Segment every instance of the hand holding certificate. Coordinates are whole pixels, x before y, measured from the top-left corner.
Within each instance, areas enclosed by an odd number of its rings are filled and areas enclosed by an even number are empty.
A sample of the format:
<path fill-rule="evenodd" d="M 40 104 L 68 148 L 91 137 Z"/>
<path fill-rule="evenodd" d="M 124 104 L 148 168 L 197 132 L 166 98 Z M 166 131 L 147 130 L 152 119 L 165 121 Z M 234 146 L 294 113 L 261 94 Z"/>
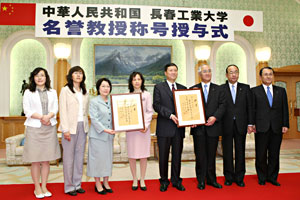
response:
<path fill-rule="evenodd" d="M 180 127 L 199 125 L 203 125 L 206 122 L 203 103 L 203 97 L 201 91 L 201 89 L 187 89 L 185 90 L 177 90 L 173 91 L 174 101 L 175 105 L 176 115 L 178 119 L 178 123 L 177 126 Z"/>
<path fill-rule="evenodd" d="M 113 124 L 113 130 L 118 131 L 124 131 L 143 130 L 145 129 L 143 113 L 141 93 L 128 93 L 124 94 L 117 94 L 111 95 L 112 120 Z"/>

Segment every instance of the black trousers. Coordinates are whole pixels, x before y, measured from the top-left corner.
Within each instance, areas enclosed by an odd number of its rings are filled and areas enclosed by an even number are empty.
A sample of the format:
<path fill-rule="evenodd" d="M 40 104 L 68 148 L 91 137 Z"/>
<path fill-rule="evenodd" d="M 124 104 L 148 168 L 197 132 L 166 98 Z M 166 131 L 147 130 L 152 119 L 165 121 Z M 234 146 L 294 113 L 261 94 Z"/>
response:
<path fill-rule="evenodd" d="M 171 168 L 171 183 L 174 185 L 181 183 L 182 179 L 180 178 L 181 162 L 181 157 L 183 146 L 183 139 L 184 139 L 180 134 L 176 133 L 174 137 L 163 137 L 159 136 L 158 135 L 157 140 L 159 151 L 159 163 L 160 179 L 160 183 L 169 184 L 168 175 L 168 162 L 169 158 L 170 148 L 172 148 L 171 153 L 172 153 Z"/>
<path fill-rule="evenodd" d="M 216 152 L 218 144 L 218 138 L 220 137 L 208 137 L 206 131 L 205 130 L 205 135 L 193 135 L 194 145 L 194 149 L 196 160 L 196 165 L 195 167 L 197 179 L 199 183 L 205 182 L 205 180 L 210 183 L 216 182 Z"/>
<path fill-rule="evenodd" d="M 266 132 L 265 133 L 259 132 L 255 134 L 255 144 L 256 160 L 255 164 L 258 177 L 259 180 L 262 181 L 271 180 L 276 181 L 278 176 L 279 170 L 279 164 L 280 148 L 282 140 L 282 134 L 277 134 L 273 132 L 271 128 Z"/>
<path fill-rule="evenodd" d="M 223 169 L 224 175 L 226 180 L 233 182 L 234 181 L 239 182 L 243 181 L 246 170 L 245 163 L 245 151 L 246 133 L 244 133 L 240 134 L 237 129 L 236 122 L 234 119 L 233 131 L 231 135 L 224 135 L 222 136 L 223 156 Z M 233 153 L 233 145 L 234 144 L 235 158 L 235 162 L 234 164 Z"/>

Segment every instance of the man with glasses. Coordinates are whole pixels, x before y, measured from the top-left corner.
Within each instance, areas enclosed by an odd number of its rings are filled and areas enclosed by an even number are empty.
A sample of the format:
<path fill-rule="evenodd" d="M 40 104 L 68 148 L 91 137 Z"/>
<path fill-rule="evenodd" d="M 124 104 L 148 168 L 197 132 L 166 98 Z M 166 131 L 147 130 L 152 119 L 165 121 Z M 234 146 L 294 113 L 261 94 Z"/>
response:
<path fill-rule="evenodd" d="M 210 66 L 206 65 L 201 65 L 199 68 L 199 73 L 202 82 L 191 87 L 192 88 L 201 88 L 203 93 L 204 101 L 204 106 L 206 121 L 205 125 L 202 125 L 195 127 L 195 124 L 191 129 L 191 135 L 193 135 L 194 146 L 194 150 L 196 158 L 196 174 L 198 182 L 198 189 L 202 190 L 205 189 L 205 179 L 207 184 L 217 188 L 223 188 L 216 180 L 216 152 L 220 135 L 222 134 L 222 124 L 221 120 L 224 114 L 226 107 L 224 94 L 221 87 L 211 82 L 212 75 Z"/>
<path fill-rule="evenodd" d="M 270 67 L 263 67 L 259 73 L 262 85 L 252 88 L 251 90 L 253 94 L 254 122 L 255 142 L 256 160 L 255 164 L 258 178 L 258 183 L 264 186 L 266 181 L 276 186 L 281 186 L 277 181 L 279 170 L 279 162 L 280 148 L 282 140 L 282 134 L 287 133 L 289 126 L 289 115 L 286 90 L 284 88 L 273 85 L 273 76 L 274 70 Z"/>
<path fill-rule="evenodd" d="M 225 94 L 226 104 L 226 110 L 222 121 L 223 127 L 222 143 L 223 149 L 223 171 L 225 178 L 225 185 L 230 186 L 234 182 L 241 187 L 245 186 L 244 180 L 244 176 L 246 171 L 245 162 L 245 149 L 246 137 L 247 131 L 249 134 L 253 132 L 252 124 L 253 125 L 252 97 L 251 91 L 249 85 L 240 83 L 238 82 L 239 76 L 239 69 L 236 65 L 232 64 L 226 68 L 226 76 L 228 80 L 221 87 Z M 233 145 L 234 143 L 235 160 L 235 164 L 233 157 Z"/>

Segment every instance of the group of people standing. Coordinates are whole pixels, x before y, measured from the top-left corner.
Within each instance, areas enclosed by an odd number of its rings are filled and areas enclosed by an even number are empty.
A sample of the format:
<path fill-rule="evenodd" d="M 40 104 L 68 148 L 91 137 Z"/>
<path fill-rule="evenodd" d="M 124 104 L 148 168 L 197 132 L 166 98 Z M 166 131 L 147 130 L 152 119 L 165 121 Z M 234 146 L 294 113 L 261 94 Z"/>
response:
<path fill-rule="evenodd" d="M 87 132 L 89 136 L 88 147 L 87 176 L 94 177 L 95 181 L 95 192 L 102 195 L 113 192 L 109 184 L 109 178 L 112 174 L 113 156 L 113 142 L 116 131 L 112 130 L 112 122 L 110 96 L 112 89 L 112 85 L 109 79 L 105 78 L 101 78 L 96 82 L 97 96 L 89 101 L 89 96 L 85 84 L 86 77 L 83 68 L 76 66 L 70 69 L 67 76 L 67 83 L 61 90 L 59 97 L 59 105 L 56 91 L 50 88 L 50 78 L 46 69 L 40 68 L 36 68 L 31 72 L 29 80 L 29 88 L 24 92 L 23 102 L 24 112 L 26 116 L 25 127 L 26 125 L 23 160 L 32 163 L 31 168 L 31 174 L 35 187 L 34 194 L 36 198 L 50 197 L 53 194 L 48 190 L 46 186 L 50 169 L 49 161 L 59 159 L 61 156 L 57 135 L 56 123 L 57 124 L 56 116 L 59 110 L 59 114 L 60 123 L 58 127 L 58 131 L 62 132 L 63 163 L 64 181 L 64 192 L 69 195 L 75 196 L 86 192 L 81 186 L 83 171 L 84 155 Z M 127 132 L 126 135 L 128 156 L 133 179 L 132 190 L 136 190 L 139 188 L 144 191 L 148 189 L 145 184 L 145 178 L 147 163 L 147 159 L 150 155 L 150 124 L 153 113 L 151 95 L 147 92 L 144 84 L 145 80 L 142 74 L 138 72 L 133 72 L 129 78 L 129 91 L 133 93 L 142 93 L 142 97 L 145 126 L 145 130 Z M 140 164 L 141 172 L 139 185 L 136 170 L 136 160 L 140 158 Z M 91 125 L 89 125 L 88 114 L 91 120 Z M 100 178 L 104 178 L 102 184 Z M 41 178 L 42 184 L 39 183 Z"/>
<path fill-rule="evenodd" d="M 246 171 L 245 162 L 245 152 L 246 134 L 255 132 L 255 146 L 256 160 L 255 164 L 259 185 L 265 185 L 267 181 L 276 186 L 281 186 L 277 180 L 279 171 L 279 158 L 282 135 L 288 131 L 289 125 L 289 119 L 287 97 L 285 89 L 272 84 L 274 72 L 271 67 L 265 67 L 261 69 L 259 73 L 262 84 L 250 89 L 249 85 L 238 82 L 239 74 L 239 68 L 235 65 L 229 65 L 226 69 L 226 74 L 227 80 L 225 84 L 219 86 L 211 82 L 212 74 L 210 66 L 205 64 L 200 66 L 198 71 L 201 78 L 201 82 L 191 87 L 201 89 L 204 100 L 203 104 L 205 113 L 206 121 L 205 125 L 191 125 L 191 134 L 193 137 L 196 162 L 195 170 L 198 183 L 197 188 L 204 191 L 206 184 L 220 189 L 223 186 L 216 181 L 216 152 L 219 140 L 219 136 L 222 136 L 223 156 L 223 170 L 225 178 L 224 185 L 229 186 L 234 182 L 240 187 L 245 187 L 244 176 Z M 175 108 L 172 90 L 181 89 L 187 89 L 183 85 L 176 83 L 178 72 L 177 64 L 171 63 L 165 66 L 165 75 L 167 80 L 156 85 L 154 89 L 153 107 L 158 114 L 156 131 L 159 149 L 160 189 L 163 192 L 167 190 L 170 183 L 168 177 L 168 164 L 170 148 L 172 148 L 171 175 L 171 180 L 172 186 L 181 191 L 185 190 L 180 177 L 181 159 L 185 128 L 177 128 L 178 120 L 175 114 Z M 233 152 L 235 152 L 235 159 L 233 159 Z"/>
<path fill-rule="evenodd" d="M 87 132 L 89 136 L 88 147 L 87 176 L 95 178 L 95 192 L 101 194 L 114 193 L 109 184 L 109 178 L 112 174 L 113 154 L 113 141 L 116 133 L 112 128 L 112 117 L 110 99 L 112 85 L 109 79 L 102 78 L 95 82 L 98 96 L 90 100 L 85 84 L 86 77 L 83 68 L 76 66 L 70 69 L 67 76 L 67 83 L 61 90 L 58 103 L 57 92 L 50 87 L 50 78 L 46 69 L 40 68 L 34 69 L 29 78 L 29 86 L 23 96 L 23 107 L 26 118 L 25 124 L 26 132 L 23 159 L 27 162 L 31 162 L 31 173 L 35 188 L 34 193 L 36 198 L 51 197 L 52 193 L 46 187 L 49 171 L 49 161 L 59 159 L 61 155 L 57 137 L 56 116 L 59 110 L 60 123 L 58 129 L 62 134 L 64 185 L 64 192 L 69 195 L 75 196 L 86 192 L 81 186 Z M 199 189 L 205 189 L 205 184 L 218 188 L 223 188 L 216 180 L 216 151 L 220 135 L 224 136 L 222 140 L 224 159 L 224 167 L 225 185 L 230 185 L 234 182 L 239 186 L 245 186 L 244 180 L 245 170 L 245 145 L 247 133 L 255 132 L 256 154 L 256 168 L 260 185 L 264 185 L 266 181 L 278 186 L 277 178 L 279 170 L 279 152 L 282 139 L 282 134 L 287 132 L 289 125 L 288 116 L 287 97 L 284 89 L 273 85 L 273 70 L 269 67 L 261 68 L 260 75 L 263 84 L 252 89 L 247 85 L 238 82 L 239 70 L 236 65 L 229 65 L 226 69 L 227 83 L 221 86 L 211 83 L 211 68 L 207 65 L 203 65 L 198 69 L 202 82 L 190 88 L 201 88 L 203 92 L 205 116 L 207 121 L 205 125 L 192 125 L 191 132 L 193 136 L 196 159 L 196 173 Z M 166 191 L 170 182 L 168 178 L 168 165 L 170 149 L 172 148 L 171 175 L 171 182 L 174 187 L 181 191 L 185 190 L 180 177 L 182 151 L 185 134 L 185 128 L 177 128 L 178 120 L 175 114 L 175 109 L 172 91 L 179 89 L 187 89 L 183 85 L 176 83 L 178 68 L 174 62 L 166 65 L 164 71 L 167 80 L 154 86 L 153 107 L 152 109 L 152 97 L 145 87 L 145 80 L 142 74 L 134 71 L 130 76 L 128 82 L 129 93 L 142 93 L 142 101 L 145 125 L 145 129 L 141 131 L 130 131 L 126 133 L 127 149 L 130 167 L 133 179 L 132 190 L 140 189 L 146 191 L 145 177 L 147 165 L 147 159 L 150 155 L 150 123 L 152 119 L 153 109 L 158 113 L 156 131 L 159 153 L 160 191 Z M 140 181 L 138 181 L 136 170 L 136 159 L 140 159 Z M 235 165 L 233 161 L 233 142 L 235 150 Z M 89 127 L 88 114 L 92 124 Z M 102 184 L 100 178 L 104 178 Z"/>

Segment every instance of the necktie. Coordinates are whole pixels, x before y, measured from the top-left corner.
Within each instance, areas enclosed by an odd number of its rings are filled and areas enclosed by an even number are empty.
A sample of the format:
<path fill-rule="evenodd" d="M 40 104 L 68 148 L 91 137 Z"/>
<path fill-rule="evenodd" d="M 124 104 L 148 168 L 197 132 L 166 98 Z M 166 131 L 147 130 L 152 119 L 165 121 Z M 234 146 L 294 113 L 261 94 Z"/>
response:
<path fill-rule="evenodd" d="M 175 89 L 174 84 L 172 84 L 172 91 L 176 90 Z"/>
<path fill-rule="evenodd" d="M 273 98 L 271 92 L 270 93 L 270 88 L 268 85 L 267 90 L 267 96 L 269 103 L 270 107 L 272 107 Z"/>
<path fill-rule="evenodd" d="M 231 93 L 233 101 L 234 105 L 235 104 L 236 94 L 235 90 L 235 86 L 233 84 L 232 86 Z"/>
<path fill-rule="evenodd" d="M 204 87 L 204 91 L 205 103 L 207 103 L 208 92 L 207 91 L 207 85 L 205 83 Z"/>

